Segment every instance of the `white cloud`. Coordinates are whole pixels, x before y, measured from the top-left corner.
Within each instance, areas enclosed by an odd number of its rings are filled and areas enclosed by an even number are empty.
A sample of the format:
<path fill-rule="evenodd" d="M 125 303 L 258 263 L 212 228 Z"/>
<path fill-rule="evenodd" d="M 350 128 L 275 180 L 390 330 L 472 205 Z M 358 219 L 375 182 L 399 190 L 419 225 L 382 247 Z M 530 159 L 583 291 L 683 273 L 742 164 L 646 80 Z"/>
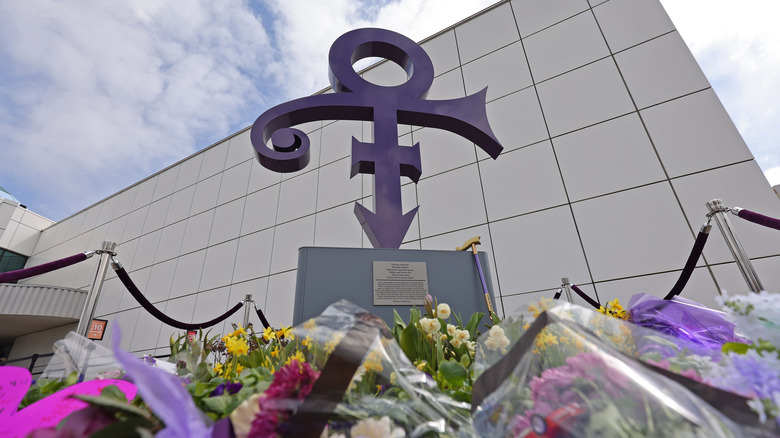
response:
<path fill-rule="evenodd" d="M 42 0 L 1 3 L 0 19 L 0 61 L 10 66 L 0 96 L 2 106 L 17 108 L 0 114 L 0 140 L 3 145 L 1 172 L 3 180 L 23 202 L 32 197 L 39 203 L 30 207 L 57 220 L 148 175 L 208 144 L 230 133 L 246 116 L 240 113 L 249 101 L 257 104 L 264 99 L 255 82 L 267 75 L 263 67 L 273 56 L 266 33 L 247 5 L 226 1 L 91 3 L 88 9 L 75 2 Z"/>
<path fill-rule="evenodd" d="M 761 167 L 767 172 L 780 165 L 780 126 L 777 122 L 780 117 L 780 83 L 777 79 L 780 72 L 780 31 L 775 18 L 780 14 L 780 4 L 775 0 L 754 0 L 747 2 L 737 2 L 722 0 L 661 0 L 681 35 L 689 46 Z"/>
<path fill-rule="evenodd" d="M 327 56 L 331 43 L 345 31 L 364 26 L 385 27 L 418 41 L 492 4 L 495 0 L 295 0 L 261 0 L 253 5 L 266 11 L 262 17 L 246 3 L 229 0 L 136 0 L 118 3 L 92 2 L 87 6 L 74 0 L 27 0 L 0 4 L 0 182 L 34 210 L 58 220 L 250 124 L 262 111 L 281 101 L 304 96 L 327 86 Z M 776 79 L 780 66 L 780 34 L 773 22 L 780 8 L 776 0 L 758 0 L 737 4 L 723 0 L 661 0 L 691 48 L 763 169 L 780 167 L 778 112 L 780 89 Z"/>
<path fill-rule="evenodd" d="M 418 40 L 483 8 L 493 0 L 402 0 L 397 2 L 342 0 L 265 1 L 262 5 L 272 13 L 270 17 L 256 16 L 248 3 L 223 0 L 186 0 L 175 2 L 144 0 L 117 3 L 95 2 L 88 5 L 72 0 L 32 0 L 0 3 L 0 142 L 2 148 L 0 170 L 4 184 L 35 211 L 58 220 L 136 181 L 251 123 L 259 113 L 281 100 L 303 96 L 327 86 L 327 54 L 331 43 L 344 31 L 363 26 L 386 26 Z M 273 29 L 263 29 L 262 18 L 273 24 Z"/>
<path fill-rule="evenodd" d="M 293 9 L 288 0 L 271 0 L 268 5 L 275 15 L 274 31 L 277 38 L 275 45 L 280 48 L 280 60 L 273 73 L 286 77 L 288 96 L 298 97 L 327 87 L 327 58 L 331 43 L 342 34 L 350 30 L 362 27 L 381 27 L 401 33 L 417 42 L 493 4 L 496 0 L 402 0 L 383 3 L 373 2 L 367 10 L 366 3 L 356 0 L 333 0 L 325 2 L 318 0 L 297 0 Z M 324 23 L 322 17 L 329 17 Z"/>

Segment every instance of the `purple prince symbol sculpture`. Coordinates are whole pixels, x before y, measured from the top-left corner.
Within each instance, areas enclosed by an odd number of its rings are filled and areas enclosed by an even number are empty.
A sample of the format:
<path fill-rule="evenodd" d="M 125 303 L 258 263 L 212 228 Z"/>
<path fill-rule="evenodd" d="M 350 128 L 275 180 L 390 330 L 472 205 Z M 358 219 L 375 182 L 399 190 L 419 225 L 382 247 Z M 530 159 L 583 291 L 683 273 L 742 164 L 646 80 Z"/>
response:
<path fill-rule="evenodd" d="M 375 248 L 399 248 L 419 206 L 404 214 L 402 209 L 400 176 L 405 176 L 417 183 L 422 173 L 419 143 L 411 147 L 398 145 L 398 123 L 443 129 L 455 133 L 473 142 L 495 159 L 503 149 L 489 125 L 485 103 L 487 88 L 467 97 L 448 100 L 424 100 L 434 78 L 433 64 L 420 45 L 402 35 L 385 29 L 366 28 L 349 31 L 334 42 L 329 53 L 329 79 L 335 93 L 300 98 L 269 109 L 254 122 L 251 132 L 251 141 L 262 166 L 277 172 L 293 172 L 303 169 L 310 160 L 310 143 L 305 133 L 290 127 L 308 122 L 323 120 L 349 120 L 374 121 L 374 143 L 364 143 L 352 138 L 352 159 L 351 178 L 359 173 L 374 174 L 374 212 L 356 202 L 354 211 L 364 231 Z M 389 87 L 376 85 L 366 81 L 355 72 L 352 66 L 356 61 L 368 57 L 381 57 L 395 62 L 406 71 L 408 80 L 401 85 Z M 271 139 L 272 149 L 267 146 Z"/>

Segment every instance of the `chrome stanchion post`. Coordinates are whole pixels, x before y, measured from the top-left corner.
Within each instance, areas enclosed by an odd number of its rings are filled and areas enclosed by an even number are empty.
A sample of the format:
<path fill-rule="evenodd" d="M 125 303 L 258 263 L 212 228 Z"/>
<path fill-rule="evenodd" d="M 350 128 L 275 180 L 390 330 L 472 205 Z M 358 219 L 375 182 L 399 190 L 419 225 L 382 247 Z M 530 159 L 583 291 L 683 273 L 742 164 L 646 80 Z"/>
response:
<path fill-rule="evenodd" d="M 736 236 L 726 214 L 730 209 L 724 205 L 721 199 L 715 199 L 705 204 L 709 211 L 708 216 L 714 219 L 723 236 L 725 241 L 735 260 L 737 266 L 751 291 L 756 293 L 765 290 L 750 260 Z"/>
<path fill-rule="evenodd" d="M 562 286 L 561 286 L 565 292 L 567 301 L 570 303 L 573 303 L 571 285 L 569 278 L 565 277 L 563 277 L 562 279 L 561 277 Z"/>
<path fill-rule="evenodd" d="M 80 317 L 78 327 L 76 332 L 84 337 L 88 332 L 89 326 L 93 318 L 97 302 L 103 285 L 105 274 L 110 263 L 111 256 L 115 254 L 113 251 L 117 244 L 112 241 L 103 241 L 101 250 L 95 252 L 101 255 L 97 271 L 86 299 L 85 304 Z"/>
<path fill-rule="evenodd" d="M 252 296 L 252 294 L 246 294 L 244 302 L 244 309 L 243 328 L 247 327 L 249 323 L 250 313 L 250 303 L 253 303 Z"/>

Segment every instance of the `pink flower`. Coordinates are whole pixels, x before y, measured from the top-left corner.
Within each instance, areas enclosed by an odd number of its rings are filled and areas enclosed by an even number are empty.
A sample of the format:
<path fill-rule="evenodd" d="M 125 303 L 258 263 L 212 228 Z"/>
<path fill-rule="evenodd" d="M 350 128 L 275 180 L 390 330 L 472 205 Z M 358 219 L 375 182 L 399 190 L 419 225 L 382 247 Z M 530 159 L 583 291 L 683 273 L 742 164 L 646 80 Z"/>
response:
<path fill-rule="evenodd" d="M 314 383 L 319 376 L 319 372 L 315 372 L 308 363 L 300 363 L 295 359 L 275 373 L 273 382 L 258 401 L 259 412 L 253 421 L 248 438 L 267 438 L 279 436 L 278 426 L 286 422 L 297 408 L 300 403 L 310 392 Z"/>

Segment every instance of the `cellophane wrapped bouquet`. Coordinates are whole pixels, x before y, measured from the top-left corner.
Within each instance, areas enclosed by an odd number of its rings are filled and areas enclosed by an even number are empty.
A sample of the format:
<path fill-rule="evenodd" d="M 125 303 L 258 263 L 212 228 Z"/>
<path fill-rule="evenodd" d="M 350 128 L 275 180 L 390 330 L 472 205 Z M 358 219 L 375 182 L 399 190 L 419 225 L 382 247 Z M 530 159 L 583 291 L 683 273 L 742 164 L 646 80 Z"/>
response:
<path fill-rule="evenodd" d="M 455 401 L 440 390 L 431 376 L 419 370 L 403 353 L 383 321 L 347 301 L 341 301 L 330 306 L 323 314 L 294 328 L 294 338 L 306 345 L 304 349 L 273 374 L 274 378 L 267 389 L 250 397 L 229 416 L 237 436 L 264 437 L 303 436 L 332 437 L 406 437 L 427 436 L 467 437 L 474 436 L 469 415 L 469 404 Z"/>
<path fill-rule="evenodd" d="M 669 301 L 643 294 L 634 295 L 629 304 L 629 318 L 635 323 L 669 335 L 677 345 L 684 344 L 683 354 L 660 343 L 655 343 L 655 351 L 644 356 L 660 367 L 685 375 L 698 382 L 739 395 L 747 399 L 744 403 L 757 415 L 749 420 L 761 424 L 763 429 L 780 435 L 780 351 L 780 295 L 763 292 L 732 296 L 725 295 L 717 298 L 722 307 L 722 311 L 707 308 L 698 303 L 679 297 Z M 653 348 L 653 342 L 647 342 L 647 349 Z"/>
<path fill-rule="evenodd" d="M 693 353 L 689 342 L 569 303 L 560 303 L 552 307 L 548 304 L 536 309 L 536 318 L 532 321 L 521 318 L 508 318 L 479 339 L 477 344 L 473 398 L 474 426 L 479 436 L 489 437 L 614 436 L 646 436 L 657 437 L 680 436 L 717 437 L 742 436 L 746 430 L 678 382 L 688 382 L 676 374 L 663 375 L 664 370 L 647 362 L 659 361 L 658 350 L 666 357 L 689 358 Z"/>

